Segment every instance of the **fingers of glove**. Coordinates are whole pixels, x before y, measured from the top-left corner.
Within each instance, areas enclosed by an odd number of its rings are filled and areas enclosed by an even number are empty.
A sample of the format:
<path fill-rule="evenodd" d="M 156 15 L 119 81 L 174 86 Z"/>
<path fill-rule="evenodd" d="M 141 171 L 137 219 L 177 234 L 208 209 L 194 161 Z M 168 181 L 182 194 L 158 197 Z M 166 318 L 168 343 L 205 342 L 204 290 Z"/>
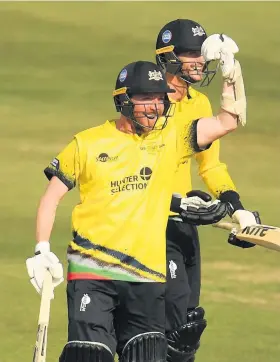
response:
<path fill-rule="evenodd" d="M 232 77 L 234 72 L 235 68 L 234 54 L 239 51 L 237 44 L 229 37 L 225 35 L 221 34 L 213 34 L 207 38 L 204 42 L 202 46 L 202 54 L 206 61 L 216 60 L 220 60 L 220 67 L 224 78 L 228 78 Z"/>
<path fill-rule="evenodd" d="M 214 203 L 209 207 L 200 207 L 198 208 L 188 207 L 187 211 L 184 211 L 180 214 L 184 222 L 196 225 L 207 225 L 215 223 L 219 221 L 224 217 L 225 217 L 228 212 L 226 203 L 222 203 L 220 202 L 214 204 Z"/>
<path fill-rule="evenodd" d="M 215 212 L 213 216 L 213 223 L 219 222 L 222 219 L 228 214 L 228 210 L 227 205 L 226 203 L 219 203 L 221 204 L 217 205 Z"/>
<path fill-rule="evenodd" d="M 33 262 L 34 257 L 30 258 L 29 257 L 26 261 L 26 266 L 29 277 L 32 278 L 34 277 L 34 260 Z"/>
<path fill-rule="evenodd" d="M 63 280 L 63 267 L 61 263 L 59 262 L 49 266 L 49 268 L 48 268 L 53 278 L 53 282 L 58 281 L 62 279 L 61 283 Z"/>
<path fill-rule="evenodd" d="M 185 215 L 181 215 L 182 220 L 187 223 L 190 224 L 198 226 L 201 225 L 209 225 L 214 223 L 217 221 L 214 221 L 212 217 L 209 215 L 203 215 L 205 216 L 194 214 L 189 214 Z"/>
<path fill-rule="evenodd" d="M 228 36 L 224 34 L 219 34 L 220 38 L 222 41 L 222 48 L 225 49 L 230 52 L 234 54 L 238 52 L 239 52 L 239 48 L 234 40 Z"/>
<path fill-rule="evenodd" d="M 192 196 L 194 197 L 188 197 L 182 198 L 181 203 L 181 207 L 183 210 L 187 210 L 188 207 L 192 207 L 196 208 L 203 207 L 201 206 L 207 207 L 211 205 L 211 202 L 209 201 L 207 202 L 202 199 L 201 198 L 197 196 Z"/>
<path fill-rule="evenodd" d="M 197 209 L 196 212 L 202 215 L 210 215 L 210 217 L 215 218 L 215 217 L 220 218 L 222 218 L 226 216 L 228 211 L 227 206 L 225 203 L 221 203 L 219 200 L 218 202 L 214 202 L 212 203 L 208 206 L 202 206 Z"/>
<path fill-rule="evenodd" d="M 49 265 L 54 265 L 60 262 L 59 261 L 59 260 L 57 256 L 52 252 L 48 252 L 41 255 L 44 256 L 45 262 L 46 265 L 51 266 Z"/>
<path fill-rule="evenodd" d="M 237 45 L 231 38 L 226 35 L 222 34 L 215 34 L 211 35 L 204 41 L 202 45 L 201 52 L 206 62 L 207 61 L 216 60 L 220 60 L 221 58 L 221 51 L 222 51 L 234 54 L 238 52 L 239 50 L 238 46 Z"/>
<path fill-rule="evenodd" d="M 239 224 L 241 228 L 242 229 L 243 229 L 248 226 L 256 225 L 257 223 L 256 219 L 253 213 L 247 210 L 238 210 L 234 212 L 232 216 L 232 221 Z"/>
<path fill-rule="evenodd" d="M 215 34 L 211 35 L 204 41 L 202 45 L 201 52 L 206 62 L 207 61 L 216 60 L 220 59 L 220 50 L 222 42 L 219 34 Z"/>
<path fill-rule="evenodd" d="M 42 263 L 42 255 L 37 255 L 35 256 L 26 260 L 26 265 L 29 277 L 32 284 L 38 293 L 41 291 L 43 282 L 44 274 L 46 269 Z"/>
<path fill-rule="evenodd" d="M 236 238 L 236 242 L 240 242 L 242 244 L 242 248 L 249 248 L 257 246 L 255 245 L 257 244 L 253 244 L 253 243 L 242 240 L 240 240 Z"/>
<path fill-rule="evenodd" d="M 236 234 L 231 232 L 228 238 L 228 243 L 234 246 L 242 248 L 250 248 L 255 246 L 255 244 L 236 238 Z"/>
<path fill-rule="evenodd" d="M 217 210 L 221 207 L 222 203 L 218 200 L 213 201 L 215 202 L 209 203 L 209 205 L 207 207 L 208 212 L 213 212 L 211 211 Z"/>
<path fill-rule="evenodd" d="M 38 293 L 41 294 L 41 289 L 37 283 L 35 278 L 33 277 L 34 278 L 30 278 L 30 281 L 33 286 Z"/>
<path fill-rule="evenodd" d="M 221 51 L 220 68 L 221 66 L 222 76 L 225 78 L 229 77 L 234 70 L 235 63 L 234 54 L 231 52 L 227 51 L 227 49 L 222 49 Z"/>
<path fill-rule="evenodd" d="M 47 252 L 49 253 L 42 254 L 43 259 L 43 263 L 45 267 L 49 269 L 50 272 L 53 277 L 53 279 L 59 279 L 63 278 L 63 267 L 58 258 L 53 252 Z"/>
<path fill-rule="evenodd" d="M 189 224 L 196 225 L 201 225 L 200 219 L 198 214 L 194 212 L 187 212 L 183 211 L 180 215 L 183 221 Z"/>
<path fill-rule="evenodd" d="M 188 197 L 192 197 L 196 196 L 202 199 L 203 201 L 208 202 L 212 200 L 212 196 L 207 193 L 203 191 L 199 190 L 193 190 L 189 192 L 185 195 Z"/>
<path fill-rule="evenodd" d="M 61 284 L 64 280 L 63 276 L 62 278 L 58 279 L 53 279 L 53 284 L 54 288 Z"/>
<path fill-rule="evenodd" d="M 225 216 L 227 213 L 227 208 L 226 204 L 221 203 L 218 199 L 213 202 L 209 201 L 210 202 L 206 202 L 200 199 L 200 198 L 196 199 L 194 199 L 198 197 L 194 196 L 194 197 L 188 198 L 186 199 L 186 203 L 184 204 L 181 203 L 181 209 L 186 211 L 188 212 L 197 213 L 201 215 L 205 214 L 209 214 L 213 219 L 213 215 L 222 213 Z"/>
<path fill-rule="evenodd" d="M 214 200 L 216 201 L 210 202 L 206 205 L 202 205 L 199 209 L 199 212 L 203 213 L 203 212 L 214 215 L 214 214 L 218 214 L 218 215 L 222 214 L 222 215 L 226 216 L 227 212 L 227 205 L 218 200 Z"/>

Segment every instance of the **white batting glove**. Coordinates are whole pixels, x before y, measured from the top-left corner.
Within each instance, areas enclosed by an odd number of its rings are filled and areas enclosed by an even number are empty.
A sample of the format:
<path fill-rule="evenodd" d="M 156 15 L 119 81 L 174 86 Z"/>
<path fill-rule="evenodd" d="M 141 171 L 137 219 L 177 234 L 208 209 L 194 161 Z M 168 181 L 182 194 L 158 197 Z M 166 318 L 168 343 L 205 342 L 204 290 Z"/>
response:
<path fill-rule="evenodd" d="M 46 270 L 50 270 L 49 271 L 53 278 L 53 287 L 55 287 L 64 281 L 63 274 L 63 267 L 58 258 L 54 253 L 50 251 L 50 243 L 42 241 L 37 244 L 35 248 L 35 254 L 33 257 L 26 259 L 26 265 L 31 284 L 32 284 L 38 293 L 41 294 L 43 283 L 44 278 Z"/>
<path fill-rule="evenodd" d="M 201 52 L 203 56 L 206 61 L 216 60 L 220 60 L 220 67 L 224 78 L 227 79 L 231 74 L 234 69 L 234 54 L 240 51 L 235 41 L 226 35 L 222 34 L 213 34 L 208 37 L 202 44 Z"/>
<path fill-rule="evenodd" d="M 238 210 L 234 212 L 232 216 L 232 221 L 239 224 L 242 230 L 248 226 L 257 225 L 258 223 L 253 213 L 249 211 L 245 210 Z"/>

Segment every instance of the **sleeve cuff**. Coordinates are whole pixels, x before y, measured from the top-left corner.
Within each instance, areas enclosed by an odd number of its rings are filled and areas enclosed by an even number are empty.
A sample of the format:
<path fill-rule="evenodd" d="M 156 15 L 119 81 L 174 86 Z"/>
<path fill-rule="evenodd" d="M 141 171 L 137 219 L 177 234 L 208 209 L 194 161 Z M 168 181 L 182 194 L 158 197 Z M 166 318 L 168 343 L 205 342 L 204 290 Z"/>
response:
<path fill-rule="evenodd" d="M 193 149 L 196 153 L 205 151 L 211 147 L 212 143 L 208 144 L 208 145 L 203 147 L 199 147 L 198 143 L 197 142 L 197 124 L 199 120 L 200 119 L 196 119 L 192 124 L 190 132 L 190 139 L 191 145 Z"/>
<path fill-rule="evenodd" d="M 51 180 L 52 177 L 55 176 L 67 186 L 68 190 L 70 190 L 75 187 L 75 182 L 71 181 L 59 170 L 57 170 L 53 168 L 48 166 L 48 167 L 44 169 L 44 173 L 48 180 Z"/>

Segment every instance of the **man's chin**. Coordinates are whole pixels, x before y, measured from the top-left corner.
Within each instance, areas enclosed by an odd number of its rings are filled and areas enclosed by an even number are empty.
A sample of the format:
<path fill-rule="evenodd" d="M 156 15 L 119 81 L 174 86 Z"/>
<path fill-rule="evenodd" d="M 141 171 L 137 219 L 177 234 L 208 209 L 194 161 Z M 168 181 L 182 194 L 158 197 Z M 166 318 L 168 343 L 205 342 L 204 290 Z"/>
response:
<path fill-rule="evenodd" d="M 203 77 L 202 75 L 190 75 L 190 78 L 195 82 L 197 82 L 202 81 Z"/>

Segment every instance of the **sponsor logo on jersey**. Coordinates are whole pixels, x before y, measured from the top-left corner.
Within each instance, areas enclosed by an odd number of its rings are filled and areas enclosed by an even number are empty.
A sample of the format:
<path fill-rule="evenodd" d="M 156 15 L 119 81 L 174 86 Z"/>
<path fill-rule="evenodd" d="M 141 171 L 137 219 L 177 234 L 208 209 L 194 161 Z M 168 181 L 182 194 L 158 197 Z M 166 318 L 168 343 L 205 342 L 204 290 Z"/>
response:
<path fill-rule="evenodd" d="M 152 144 L 148 144 L 146 145 L 140 146 L 140 150 L 144 150 L 148 152 L 148 153 L 152 153 L 158 151 L 166 145 L 164 143 L 159 145 L 155 143 L 150 143 Z"/>
<path fill-rule="evenodd" d="M 101 153 L 97 158 L 96 156 L 96 161 L 99 162 L 112 162 L 117 161 L 118 157 L 118 156 L 111 157 L 106 153 Z"/>
<path fill-rule="evenodd" d="M 150 179 L 151 179 L 152 173 L 152 169 L 148 167 L 144 167 L 142 168 L 141 168 L 138 174 L 127 176 L 119 180 L 114 180 L 110 182 L 111 191 L 111 195 L 119 192 L 123 192 L 140 191 L 146 188 Z"/>

